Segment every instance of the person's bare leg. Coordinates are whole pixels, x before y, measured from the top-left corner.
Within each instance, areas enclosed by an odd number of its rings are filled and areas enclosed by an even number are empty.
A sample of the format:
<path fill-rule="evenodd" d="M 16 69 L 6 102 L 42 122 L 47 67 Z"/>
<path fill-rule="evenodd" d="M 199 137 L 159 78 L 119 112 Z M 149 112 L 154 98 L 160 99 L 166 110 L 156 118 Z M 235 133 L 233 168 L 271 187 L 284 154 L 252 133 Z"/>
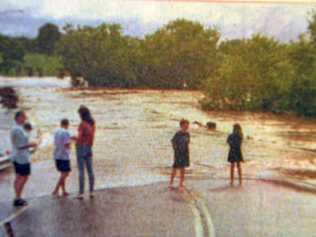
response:
<path fill-rule="evenodd" d="M 20 197 L 18 195 L 18 189 L 20 176 L 17 174 L 16 173 L 15 182 L 14 180 L 14 185 L 15 197 L 16 199 L 20 199 Z"/>
<path fill-rule="evenodd" d="M 238 162 L 237 165 L 238 172 L 239 178 L 239 184 L 241 187 L 242 183 L 242 170 L 240 162 Z"/>
<path fill-rule="evenodd" d="M 69 172 L 64 172 L 63 171 L 62 176 L 61 189 L 62 187 L 63 196 L 68 196 L 69 194 L 66 190 L 66 180 L 69 174 Z"/>
<path fill-rule="evenodd" d="M 23 191 L 25 185 L 28 179 L 28 176 L 19 176 L 18 180 L 17 181 L 16 194 L 16 198 L 19 199 L 21 198 L 21 195 Z"/>
<path fill-rule="evenodd" d="M 174 168 L 172 168 L 171 177 L 170 175 L 169 189 L 172 189 L 175 176 L 176 176 L 176 171 L 178 171 Z"/>
<path fill-rule="evenodd" d="M 62 178 L 62 172 L 60 176 L 60 177 L 52 194 L 55 196 L 58 196 L 59 190 L 61 186 Z"/>
<path fill-rule="evenodd" d="M 230 172 L 230 185 L 233 186 L 234 184 L 234 175 L 235 163 L 233 162 L 231 163 Z"/>
<path fill-rule="evenodd" d="M 184 186 L 185 176 L 185 168 L 181 168 L 180 171 L 180 178 L 179 191 L 183 192 L 185 190 Z"/>

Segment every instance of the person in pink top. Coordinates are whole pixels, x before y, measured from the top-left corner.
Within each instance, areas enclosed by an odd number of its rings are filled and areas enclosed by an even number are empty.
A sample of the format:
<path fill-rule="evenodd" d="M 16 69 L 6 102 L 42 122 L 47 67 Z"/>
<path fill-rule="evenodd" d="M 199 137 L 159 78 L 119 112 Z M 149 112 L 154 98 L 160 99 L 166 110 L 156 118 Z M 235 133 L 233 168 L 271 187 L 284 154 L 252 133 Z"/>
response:
<path fill-rule="evenodd" d="M 79 193 L 78 198 L 83 199 L 84 190 L 85 182 L 85 168 L 88 174 L 89 180 L 89 186 L 90 198 L 93 198 L 94 186 L 95 176 L 94 178 L 93 163 L 93 154 L 92 149 L 94 141 L 95 129 L 95 122 L 88 108 L 84 106 L 80 106 L 78 111 L 81 121 L 78 130 L 78 136 L 76 140 L 76 147 L 77 159 L 79 174 Z"/>

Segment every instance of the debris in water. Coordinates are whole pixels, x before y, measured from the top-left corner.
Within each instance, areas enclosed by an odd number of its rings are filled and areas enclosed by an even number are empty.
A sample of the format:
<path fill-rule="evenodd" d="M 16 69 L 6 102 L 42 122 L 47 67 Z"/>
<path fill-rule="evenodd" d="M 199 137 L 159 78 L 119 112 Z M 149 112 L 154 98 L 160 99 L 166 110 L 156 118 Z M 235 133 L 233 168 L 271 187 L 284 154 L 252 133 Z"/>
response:
<path fill-rule="evenodd" d="M 8 109 L 14 109 L 18 108 L 18 104 L 17 106 L 19 100 L 18 95 L 17 95 L 15 90 L 11 87 L 3 87 L 1 88 L 0 89 L 0 104 L 2 104 L 2 106 Z"/>

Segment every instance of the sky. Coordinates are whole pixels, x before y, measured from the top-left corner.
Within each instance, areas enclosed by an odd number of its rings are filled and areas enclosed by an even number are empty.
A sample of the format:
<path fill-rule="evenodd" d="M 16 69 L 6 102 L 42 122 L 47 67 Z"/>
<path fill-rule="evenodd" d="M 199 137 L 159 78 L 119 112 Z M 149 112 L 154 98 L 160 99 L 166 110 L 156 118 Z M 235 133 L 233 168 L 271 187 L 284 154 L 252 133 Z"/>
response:
<path fill-rule="evenodd" d="M 7 35 L 16 36 L 36 37 L 39 26 L 47 22 L 51 22 L 63 27 L 66 23 L 71 23 L 75 25 L 88 25 L 95 26 L 103 22 L 122 24 L 124 33 L 129 35 L 142 37 L 146 34 L 154 32 L 155 30 L 173 20 L 181 18 L 198 21 L 207 27 L 215 27 L 221 32 L 222 38 L 227 39 L 249 37 L 255 33 L 260 33 L 271 36 L 283 41 L 295 40 L 299 35 L 307 30 L 308 18 L 308 14 L 314 9 L 316 9 L 316 3 L 278 3 L 252 3 L 212 2 L 205 0 L 200 1 L 186 0 L 178 0 L 174 1 L 170 0 L 0 0 L 0 32 Z"/>

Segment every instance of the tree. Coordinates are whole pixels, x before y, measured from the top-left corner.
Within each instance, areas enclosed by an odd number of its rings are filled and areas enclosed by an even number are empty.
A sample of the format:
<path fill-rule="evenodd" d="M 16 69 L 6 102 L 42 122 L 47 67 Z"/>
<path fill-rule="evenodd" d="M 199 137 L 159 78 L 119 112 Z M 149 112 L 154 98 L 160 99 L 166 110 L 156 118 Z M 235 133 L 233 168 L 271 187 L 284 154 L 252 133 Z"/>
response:
<path fill-rule="evenodd" d="M 298 42 L 294 42 L 289 46 L 290 52 L 290 57 L 296 75 L 291 89 L 290 99 L 291 105 L 291 110 L 296 111 L 299 115 L 308 116 L 316 116 L 316 52 L 315 43 L 313 38 L 309 39 L 302 35 Z M 315 23 L 316 22 L 310 22 L 310 30 L 314 29 Z M 314 21 L 316 20 L 314 17 Z"/>
<path fill-rule="evenodd" d="M 129 87 L 136 84 L 136 76 L 132 67 L 133 58 L 130 42 L 130 40 L 122 35 L 120 25 L 116 24 L 103 24 L 95 28 L 86 27 L 75 29 L 69 27 L 67 32 L 58 45 L 58 51 L 62 58 L 64 65 L 71 73 L 73 77 L 80 76 L 84 77 L 89 83 L 91 85 L 95 85 L 113 87 Z"/>
<path fill-rule="evenodd" d="M 146 37 L 142 45 L 144 68 L 142 76 L 146 84 L 156 87 L 169 88 L 182 88 L 185 84 L 190 88 L 199 88 L 204 80 L 210 76 L 214 72 L 216 65 L 216 50 L 219 37 L 219 33 L 214 29 L 205 29 L 200 23 L 183 20 L 175 20 L 153 34 Z"/>
<path fill-rule="evenodd" d="M 63 66 L 59 57 L 55 56 L 49 56 L 41 54 L 26 54 L 24 58 L 23 69 L 28 70 L 36 71 L 39 73 L 37 74 L 42 74 L 48 76 L 56 76 L 63 67 Z"/>
<path fill-rule="evenodd" d="M 280 43 L 272 38 L 268 38 L 260 35 L 254 35 L 251 39 L 247 39 L 240 41 L 225 42 L 220 47 L 221 51 L 220 54 L 221 62 L 214 75 L 210 77 L 207 84 L 206 91 L 208 98 L 204 103 L 205 107 L 226 109 L 235 109 L 239 110 L 244 109 L 257 110 L 282 111 L 289 108 L 289 103 L 288 99 L 294 76 L 294 71 L 291 62 L 288 58 L 288 53 L 287 46 Z"/>
<path fill-rule="evenodd" d="M 36 39 L 32 39 L 25 37 L 18 37 L 16 38 L 12 38 L 12 40 L 13 40 L 18 44 L 20 44 L 23 49 L 24 49 L 25 53 L 36 53 L 37 51 L 37 44 Z"/>
<path fill-rule="evenodd" d="M 58 26 L 48 23 L 40 27 L 38 35 L 36 41 L 37 39 L 37 45 L 39 53 L 48 54 L 46 55 L 51 55 L 54 53 L 56 44 L 60 39 L 61 38 L 61 34 L 59 30 Z"/>
<path fill-rule="evenodd" d="M 2 60 L 1 59 L 0 66 L 0 72 L 5 73 L 3 74 L 8 74 L 14 71 L 19 70 L 20 66 L 23 61 L 23 59 L 25 52 L 23 48 L 20 43 L 15 41 L 14 39 L 1 35 L 0 36 L 0 52 Z"/>

